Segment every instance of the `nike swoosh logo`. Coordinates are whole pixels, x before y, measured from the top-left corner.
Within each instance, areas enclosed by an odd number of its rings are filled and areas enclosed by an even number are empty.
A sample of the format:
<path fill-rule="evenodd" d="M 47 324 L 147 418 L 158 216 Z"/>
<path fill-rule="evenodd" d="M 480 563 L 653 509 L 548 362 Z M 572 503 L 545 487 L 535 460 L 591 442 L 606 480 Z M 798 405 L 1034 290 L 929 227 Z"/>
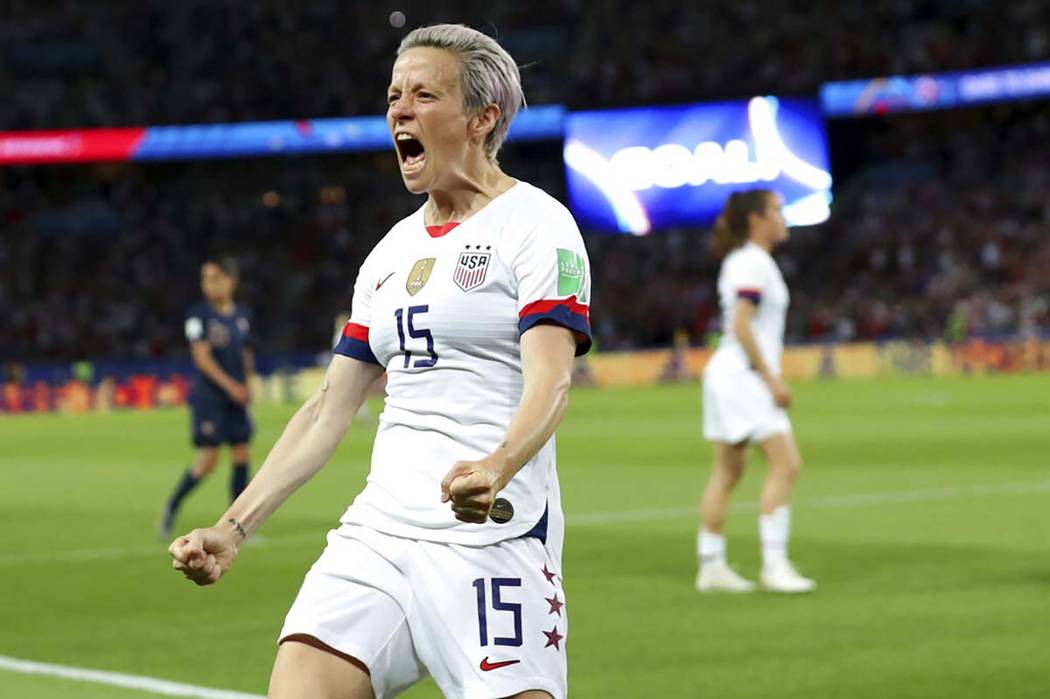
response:
<path fill-rule="evenodd" d="M 495 662 L 490 662 L 487 656 L 480 662 L 480 669 L 486 672 L 522 662 L 519 659 L 515 659 Z"/>
<path fill-rule="evenodd" d="M 376 286 L 376 290 L 379 290 L 384 283 L 392 277 L 394 273 L 393 272 L 388 275 L 382 281 L 378 282 Z"/>

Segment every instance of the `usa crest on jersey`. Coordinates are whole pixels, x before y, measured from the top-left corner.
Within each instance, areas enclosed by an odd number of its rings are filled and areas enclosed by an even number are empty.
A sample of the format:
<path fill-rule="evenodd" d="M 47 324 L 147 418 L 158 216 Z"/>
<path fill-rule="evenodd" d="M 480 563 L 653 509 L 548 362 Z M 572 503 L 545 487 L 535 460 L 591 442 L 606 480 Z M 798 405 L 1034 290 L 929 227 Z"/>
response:
<path fill-rule="evenodd" d="M 479 286 L 484 282 L 491 259 L 491 253 L 487 251 L 472 251 L 468 249 L 459 255 L 453 278 L 455 283 L 464 291 L 469 291 Z"/>

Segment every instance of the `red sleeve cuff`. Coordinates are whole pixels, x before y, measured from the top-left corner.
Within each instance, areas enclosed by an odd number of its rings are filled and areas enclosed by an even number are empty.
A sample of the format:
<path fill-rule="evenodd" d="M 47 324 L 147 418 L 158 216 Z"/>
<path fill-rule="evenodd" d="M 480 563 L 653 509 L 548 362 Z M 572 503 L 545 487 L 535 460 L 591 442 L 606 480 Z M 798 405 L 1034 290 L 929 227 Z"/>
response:
<path fill-rule="evenodd" d="M 566 299 L 558 300 L 541 300 L 527 304 L 519 314 L 519 335 L 538 324 L 549 323 L 560 325 L 575 332 L 577 343 L 576 356 L 580 356 L 586 353 L 591 347 L 591 332 L 589 320 L 589 307 L 578 302 L 575 296 L 571 296 Z"/>
<path fill-rule="evenodd" d="M 759 289 L 751 288 L 740 288 L 737 292 L 737 298 L 746 299 L 757 305 L 761 300 L 761 292 Z"/>
<path fill-rule="evenodd" d="M 334 349 L 334 353 L 339 354 L 363 361 L 379 365 L 380 363 L 372 351 L 368 340 L 369 334 L 369 327 L 355 323 L 348 322 L 344 328 L 342 336 Z"/>

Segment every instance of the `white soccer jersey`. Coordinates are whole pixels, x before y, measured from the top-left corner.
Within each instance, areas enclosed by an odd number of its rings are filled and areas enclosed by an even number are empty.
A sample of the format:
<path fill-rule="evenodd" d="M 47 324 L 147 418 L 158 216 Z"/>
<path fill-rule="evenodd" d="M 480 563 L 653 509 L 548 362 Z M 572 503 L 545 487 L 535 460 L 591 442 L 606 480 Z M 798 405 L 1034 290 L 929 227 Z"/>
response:
<path fill-rule="evenodd" d="M 778 267 L 772 256 L 755 243 L 749 242 L 727 255 L 722 264 L 718 280 L 718 290 L 722 315 L 723 334 L 718 347 L 707 366 L 710 371 L 729 372 L 750 370 L 750 362 L 733 329 L 734 308 L 739 298 L 748 298 L 758 306 L 752 321 L 753 333 L 763 357 L 772 373 L 780 375 L 786 314 L 790 299 L 789 292 Z"/>
<path fill-rule="evenodd" d="M 523 385 L 520 354 L 520 335 L 539 322 L 555 322 L 576 332 L 579 355 L 590 347 L 589 307 L 590 267 L 579 230 L 569 212 L 551 196 L 521 181 L 461 224 L 426 227 L 422 208 L 393 227 L 364 261 L 355 285 L 351 317 L 335 352 L 387 368 L 387 395 L 376 438 L 367 485 L 346 512 L 342 522 L 364 525 L 395 536 L 468 545 L 484 545 L 529 534 L 545 539 L 549 548 L 559 556 L 564 528 L 556 469 L 553 437 L 499 495 L 511 501 L 515 514 L 509 523 L 466 523 L 456 520 L 448 504 L 441 502 L 440 481 L 456 461 L 480 459 L 497 448 L 520 401 Z"/>

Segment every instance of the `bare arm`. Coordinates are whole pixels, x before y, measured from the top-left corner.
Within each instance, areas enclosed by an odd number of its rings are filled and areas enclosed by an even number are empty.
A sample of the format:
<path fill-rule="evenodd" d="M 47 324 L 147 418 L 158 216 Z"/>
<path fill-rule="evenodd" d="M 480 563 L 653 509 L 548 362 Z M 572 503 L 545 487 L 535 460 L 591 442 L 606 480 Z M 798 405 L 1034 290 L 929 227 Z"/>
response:
<path fill-rule="evenodd" d="M 752 322 L 756 308 L 755 304 L 747 299 L 738 299 L 734 307 L 733 331 L 743 348 L 752 367 L 769 387 L 773 394 L 777 405 L 785 408 L 790 405 L 791 398 L 789 389 L 779 376 L 775 376 L 771 371 L 762 355 L 752 328 Z"/>
<path fill-rule="evenodd" d="M 255 354 L 253 349 L 247 346 L 243 351 L 243 358 L 245 370 L 245 385 L 249 386 L 252 384 L 255 373 Z"/>
<path fill-rule="evenodd" d="M 201 373 L 212 381 L 230 396 L 236 402 L 244 404 L 248 402 L 247 390 L 244 385 L 234 379 L 220 366 L 213 356 L 210 344 L 205 340 L 195 340 L 190 343 L 192 360 Z"/>
<path fill-rule="evenodd" d="M 219 519 L 217 526 L 226 525 L 231 518 L 241 524 L 245 536 L 254 531 L 299 487 L 319 471 L 333 454 L 346 432 L 353 417 L 367 396 L 368 390 L 383 371 L 382 367 L 335 354 L 322 385 L 293 416 L 259 470 L 243 493 Z"/>
<path fill-rule="evenodd" d="M 505 487 L 519 470 L 546 444 L 560 423 L 567 407 L 576 342 L 573 332 L 561 326 L 551 325 L 537 325 L 520 337 L 524 387 L 519 405 L 509 424 L 504 441 L 494 452 L 479 461 L 456 463 L 442 481 L 442 502 L 450 502 L 458 520 L 484 523 L 497 493 Z"/>
<path fill-rule="evenodd" d="M 333 359 L 323 384 L 293 416 L 250 484 L 212 528 L 194 531 L 175 540 L 169 549 L 174 559 L 173 566 L 200 585 L 215 582 L 231 565 L 243 540 L 263 523 L 294 491 L 319 471 L 333 454 L 373 383 L 384 372 L 381 367 L 336 354 Z"/>

